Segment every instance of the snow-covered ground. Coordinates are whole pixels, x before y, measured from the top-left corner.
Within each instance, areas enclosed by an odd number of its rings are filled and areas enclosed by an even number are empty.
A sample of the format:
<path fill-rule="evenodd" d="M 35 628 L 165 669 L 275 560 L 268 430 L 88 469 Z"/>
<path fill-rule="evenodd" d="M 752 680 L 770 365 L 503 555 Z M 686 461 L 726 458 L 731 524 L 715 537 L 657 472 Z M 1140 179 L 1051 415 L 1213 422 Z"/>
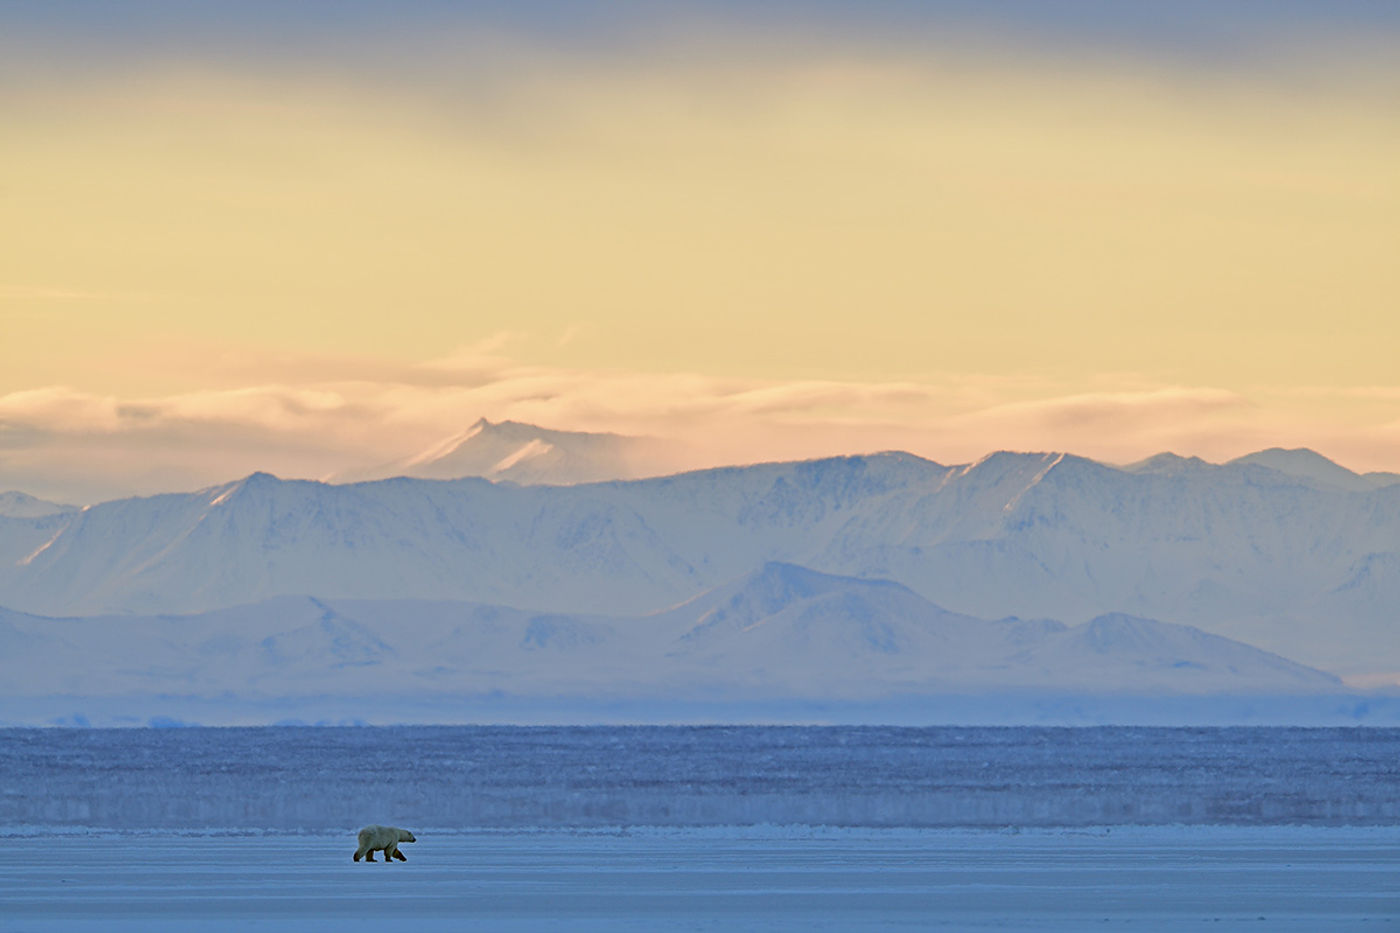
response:
<path fill-rule="evenodd" d="M 1400 922 L 1400 834 L 1394 827 L 1117 827 L 1012 831 L 734 827 L 596 831 L 435 831 L 418 827 L 418 844 L 405 846 L 409 861 L 392 865 L 352 863 L 353 835 L 51 833 L 32 829 L 0 838 L 0 930 L 31 933 L 206 930 L 458 931 L 850 930 L 1187 931 L 1345 931 L 1389 929 Z"/>
<path fill-rule="evenodd" d="M 354 728 L 0 729 L 0 933 L 222 930 L 606 931 L 734 930 L 1343 931 L 1400 928 L 1400 730 L 1363 728 L 478 727 Z M 381 822 L 414 831 L 405 863 L 353 863 L 356 829 Z"/>
<path fill-rule="evenodd" d="M 0 730 L 0 829 L 28 826 L 131 832 L 204 832 L 232 828 L 267 833 L 350 832 L 367 823 L 460 830 L 528 828 L 581 829 L 774 825 L 890 828 L 1048 828 L 1105 825 L 1400 826 L 1400 729 L 1329 729 L 740 727 L 389 727 L 383 728 Z"/>

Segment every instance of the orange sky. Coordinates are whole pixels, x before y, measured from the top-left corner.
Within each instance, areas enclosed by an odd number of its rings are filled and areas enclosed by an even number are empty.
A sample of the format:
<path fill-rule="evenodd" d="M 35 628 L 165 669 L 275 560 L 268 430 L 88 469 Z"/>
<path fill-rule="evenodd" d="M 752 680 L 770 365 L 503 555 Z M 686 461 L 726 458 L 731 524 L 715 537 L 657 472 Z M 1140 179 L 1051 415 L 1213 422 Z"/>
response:
<path fill-rule="evenodd" d="M 898 447 L 951 463 L 995 449 L 1061 449 L 1121 462 L 1169 449 L 1219 460 L 1265 446 L 1311 446 L 1353 468 L 1400 470 L 1400 261 L 1400 71 L 1385 45 L 1281 46 L 1243 70 L 1104 53 L 1077 57 L 985 39 L 911 48 L 740 39 L 722 30 L 607 59 L 448 34 L 421 43 L 412 65 L 364 73 L 337 61 L 208 59 L 163 55 L 1 85 L 0 278 L 0 488 L 35 488 L 35 477 L 75 474 L 45 491 L 71 498 L 212 482 L 251 468 L 307 477 L 408 454 L 483 417 L 685 438 L 705 463 Z M 94 451 L 105 457 L 106 485 L 76 476 Z"/>

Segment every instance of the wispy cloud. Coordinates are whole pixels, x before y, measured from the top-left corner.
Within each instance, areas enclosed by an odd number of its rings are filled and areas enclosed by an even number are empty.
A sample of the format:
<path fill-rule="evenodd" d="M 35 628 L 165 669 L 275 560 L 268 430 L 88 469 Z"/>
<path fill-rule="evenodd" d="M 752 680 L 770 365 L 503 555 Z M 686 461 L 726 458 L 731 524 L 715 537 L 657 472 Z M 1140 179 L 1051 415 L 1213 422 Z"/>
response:
<path fill-rule="evenodd" d="M 435 360 L 398 370 L 405 378 L 358 379 L 353 360 L 302 383 L 263 383 L 223 389 L 126 398 L 58 386 L 0 395 L 0 486 L 78 501 L 210 484 L 262 468 L 285 476 L 320 478 L 413 455 L 483 417 L 531 422 L 550 427 L 665 437 L 683 443 L 689 467 L 900 448 L 944 462 L 968 462 L 995 448 L 1065 450 L 1113 462 L 1128 462 L 1166 449 L 1221 460 L 1273 444 L 1314 446 L 1358 469 L 1400 468 L 1400 423 L 1391 411 L 1381 418 L 1344 425 L 1322 416 L 1308 421 L 1256 397 L 1211 387 L 1161 386 L 1091 393 L 1057 392 L 1046 386 L 1035 399 L 1015 399 L 1024 386 L 996 377 L 965 376 L 926 381 L 757 380 L 623 370 L 587 370 L 524 364 L 502 354 L 510 338 L 499 335 Z"/>
<path fill-rule="evenodd" d="M 995 427 L 1019 434 L 1088 432 L 1116 435 L 1158 431 L 1164 426 L 1226 413 L 1236 413 L 1250 404 L 1238 393 L 1218 389 L 1187 387 L 1164 387 L 1145 391 L 1077 394 L 995 406 L 955 419 L 954 423 Z"/>
<path fill-rule="evenodd" d="M 459 346 L 444 356 L 428 360 L 417 365 L 422 369 L 451 371 L 491 369 L 509 365 L 511 360 L 499 352 L 512 343 L 527 335 L 507 330 L 501 330 L 477 341 Z"/>

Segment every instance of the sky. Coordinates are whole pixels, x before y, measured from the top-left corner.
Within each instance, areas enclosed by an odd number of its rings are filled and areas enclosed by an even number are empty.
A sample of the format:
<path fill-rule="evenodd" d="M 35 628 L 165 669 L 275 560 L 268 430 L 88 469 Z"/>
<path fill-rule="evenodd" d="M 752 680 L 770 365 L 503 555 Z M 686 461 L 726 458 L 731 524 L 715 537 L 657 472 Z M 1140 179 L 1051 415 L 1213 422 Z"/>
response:
<path fill-rule="evenodd" d="M 1263 448 L 1309 446 L 1358 471 L 1400 468 L 1400 5 L 1352 0 L 1323 3 L 1069 0 L 690 3 L 487 2 L 0 3 L 0 487 L 74 502 L 211 485 L 256 470 L 314 479 L 411 455 L 483 418 L 676 438 L 699 466 L 895 448 L 955 464 L 998 449 L 1063 450 L 1122 464 L 1165 450 L 1218 461 Z"/>

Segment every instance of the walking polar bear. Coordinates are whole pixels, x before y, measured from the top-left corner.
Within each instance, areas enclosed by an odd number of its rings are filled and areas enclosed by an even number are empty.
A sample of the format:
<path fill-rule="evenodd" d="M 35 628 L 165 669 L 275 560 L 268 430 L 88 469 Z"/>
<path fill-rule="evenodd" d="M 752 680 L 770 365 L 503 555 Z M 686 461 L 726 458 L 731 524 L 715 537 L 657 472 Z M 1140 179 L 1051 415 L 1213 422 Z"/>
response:
<path fill-rule="evenodd" d="M 406 862 L 406 857 L 398 849 L 398 843 L 416 843 L 416 837 L 409 831 L 393 827 L 374 824 L 362 828 L 358 834 L 358 847 L 353 857 L 353 861 L 358 862 L 363 858 L 368 862 L 376 861 L 373 856 L 374 852 L 382 850 L 385 854 L 384 862 L 389 863 L 395 858 Z"/>

